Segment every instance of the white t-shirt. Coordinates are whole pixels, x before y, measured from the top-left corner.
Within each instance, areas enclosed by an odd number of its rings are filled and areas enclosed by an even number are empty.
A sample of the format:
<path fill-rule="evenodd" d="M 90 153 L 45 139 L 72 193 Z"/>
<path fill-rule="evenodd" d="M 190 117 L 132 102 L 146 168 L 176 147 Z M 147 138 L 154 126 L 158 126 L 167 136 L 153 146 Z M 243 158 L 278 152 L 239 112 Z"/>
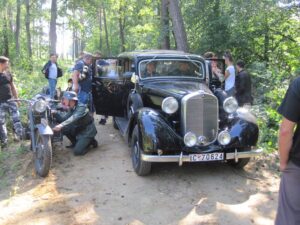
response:
<path fill-rule="evenodd" d="M 234 87 L 235 83 L 235 69 L 233 65 L 231 65 L 227 67 L 226 70 L 227 72 L 228 70 L 229 75 L 225 81 L 225 91 L 227 91 Z"/>
<path fill-rule="evenodd" d="M 57 79 L 57 67 L 55 63 L 51 63 L 51 66 L 49 68 L 49 78 L 52 79 Z"/>

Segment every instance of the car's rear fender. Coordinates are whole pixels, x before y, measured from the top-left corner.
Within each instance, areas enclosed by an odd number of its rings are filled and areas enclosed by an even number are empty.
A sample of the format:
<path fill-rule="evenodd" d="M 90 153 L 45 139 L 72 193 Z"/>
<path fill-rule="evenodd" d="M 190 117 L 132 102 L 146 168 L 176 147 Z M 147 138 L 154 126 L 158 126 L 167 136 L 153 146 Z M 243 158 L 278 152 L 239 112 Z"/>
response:
<path fill-rule="evenodd" d="M 150 108 L 142 108 L 135 112 L 130 120 L 128 130 L 128 142 L 130 143 L 131 138 L 133 129 L 137 124 L 140 137 L 139 142 L 140 140 L 140 145 L 145 153 L 157 153 L 158 149 L 168 152 L 180 151 L 182 144 L 182 139 L 173 129 L 170 125 L 159 112 Z"/>

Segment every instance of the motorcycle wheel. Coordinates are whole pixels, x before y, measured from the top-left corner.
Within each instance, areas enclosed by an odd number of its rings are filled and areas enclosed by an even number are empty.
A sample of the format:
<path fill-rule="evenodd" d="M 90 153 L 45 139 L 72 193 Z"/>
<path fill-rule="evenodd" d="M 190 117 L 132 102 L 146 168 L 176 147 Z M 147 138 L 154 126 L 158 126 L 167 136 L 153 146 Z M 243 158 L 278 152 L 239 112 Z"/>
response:
<path fill-rule="evenodd" d="M 48 135 L 43 135 L 37 134 L 36 137 L 37 142 L 36 148 L 37 146 L 36 151 L 34 155 L 34 162 L 36 171 L 38 175 L 42 177 L 46 177 L 48 175 L 52 162 L 52 152 L 51 137 Z"/>

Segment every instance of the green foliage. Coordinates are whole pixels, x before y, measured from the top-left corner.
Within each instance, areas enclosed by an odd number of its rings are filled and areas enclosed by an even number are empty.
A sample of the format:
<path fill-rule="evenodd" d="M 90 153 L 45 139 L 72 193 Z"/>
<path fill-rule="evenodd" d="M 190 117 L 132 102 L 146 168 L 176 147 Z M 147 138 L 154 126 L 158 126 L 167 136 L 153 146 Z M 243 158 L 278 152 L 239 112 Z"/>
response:
<path fill-rule="evenodd" d="M 227 48 L 231 50 L 235 59 L 243 59 L 247 64 L 247 69 L 252 73 L 255 102 L 254 110 L 258 116 L 260 128 L 260 145 L 269 149 L 276 148 L 278 124 L 281 118 L 276 111 L 292 78 L 294 78 L 295 71 L 300 69 L 300 33 L 299 7 L 280 8 L 277 0 L 253 0 L 249 1 L 241 0 L 181 0 L 180 4 L 190 47 L 190 51 L 197 54 L 202 54 L 208 51 L 215 51 L 220 57 Z M 105 56 L 118 55 L 123 48 L 127 51 L 139 49 L 156 49 L 161 45 L 162 37 L 160 18 L 160 0 L 92 0 L 84 1 L 66 0 L 58 2 L 58 17 L 57 26 L 65 29 L 72 33 L 73 41 L 72 55 L 73 60 L 81 50 L 92 52 L 100 50 Z M 50 22 L 50 7 L 43 1 L 31 1 L 30 10 L 33 57 L 28 57 L 24 1 L 21 1 L 20 54 L 16 52 L 15 36 L 16 0 L 1 1 L 0 17 L 2 22 L 0 29 L 0 49 L 10 57 L 16 84 L 21 98 L 30 98 L 47 85 L 47 81 L 40 72 L 41 68 L 48 59 L 49 45 L 48 31 L 43 27 Z M 65 71 L 64 77 L 59 79 L 59 85 L 64 89 L 71 74 L 67 72 L 74 62 L 60 59 L 59 63 Z M 171 34 L 171 49 L 176 48 L 176 44 Z M 124 34 L 124 45 L 122 46 L 121 35 L 121 29 Z M 106 22 L 107 34 L 105 29 L 104 18 Z"/>

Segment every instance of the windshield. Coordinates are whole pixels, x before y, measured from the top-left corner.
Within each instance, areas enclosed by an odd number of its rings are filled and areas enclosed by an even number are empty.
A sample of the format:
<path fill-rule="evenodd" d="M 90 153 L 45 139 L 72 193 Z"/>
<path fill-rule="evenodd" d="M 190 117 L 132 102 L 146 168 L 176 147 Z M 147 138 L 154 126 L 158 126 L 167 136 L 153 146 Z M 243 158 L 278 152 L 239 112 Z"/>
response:
<path fill-rule="evenodd" d="M 203 79 L 204 77 L 204 69 L 203 65 L 200 61 L 192 60 L 170 59 L 159 59 L 155 60 L 151 59 L 153 60 L 145 60 L 139 63 L 139 73 L 141 77 L 141 78 L 160 77 L 188 77 L 199 78 Z"/>

